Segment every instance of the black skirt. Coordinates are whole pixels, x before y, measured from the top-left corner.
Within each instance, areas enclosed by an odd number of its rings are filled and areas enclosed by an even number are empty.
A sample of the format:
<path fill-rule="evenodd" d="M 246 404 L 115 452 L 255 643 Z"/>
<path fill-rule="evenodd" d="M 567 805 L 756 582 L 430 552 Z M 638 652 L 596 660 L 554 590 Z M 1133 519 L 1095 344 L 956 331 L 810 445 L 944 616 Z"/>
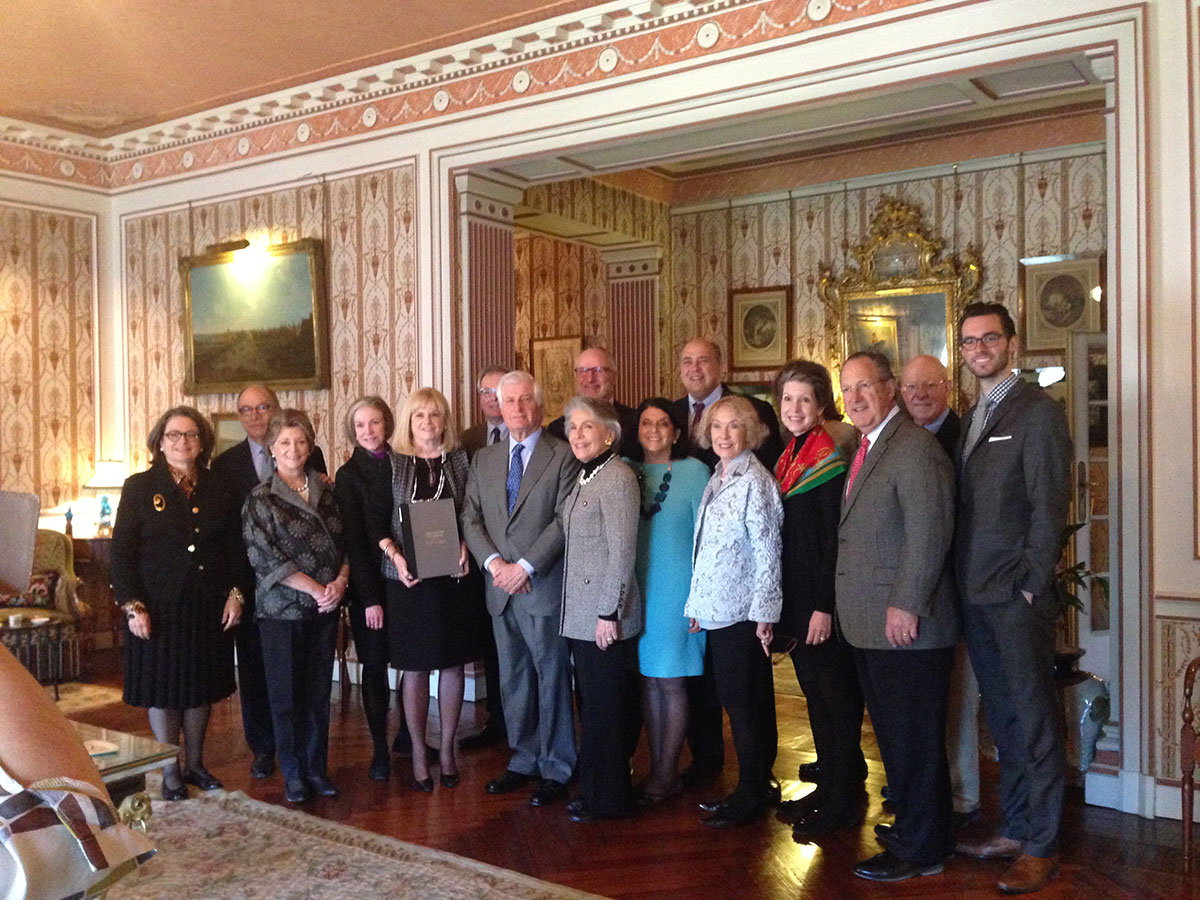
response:
<path fill-rule="evenodd" d="M 443 577 L 420 581 L 411 589 L 392 579 L 386 581 L 387 602 L 385 624 L 389 638 L 391 664 L 399 670 L 426 671 L 461 665 L 481 658 L 483 650 L 483 625 L 490 624 L 482 599 L 482 580 L 473 565 L 471 573 L 461 580 Z"/>
<path fill-rule="evenodd" d="M 198 577 L 190 577 L 180 594 L 178 602 L 168 607 L 148 603 L 150 618 L 150 638 L 144 641 L 126 630 L 124 656 L 124 701 L 131 706 L 171 709 L 186 709 L 216 702 L 231 695 L 235 690 L 232 632 L 223 631 L 221 621 L 225 599 L 216 596 Z"/>

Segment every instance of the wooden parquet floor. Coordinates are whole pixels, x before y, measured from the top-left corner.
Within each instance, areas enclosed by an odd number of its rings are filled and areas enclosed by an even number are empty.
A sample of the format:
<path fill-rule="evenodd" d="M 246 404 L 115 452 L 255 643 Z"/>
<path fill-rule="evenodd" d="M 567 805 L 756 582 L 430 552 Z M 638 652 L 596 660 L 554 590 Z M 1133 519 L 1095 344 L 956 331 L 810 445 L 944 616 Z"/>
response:
<path fill-rule="evenodd" d="M 995 884 L 1005 864 L 951 858 L 944 874 L 890 885 L 866 882 L 851 875 L 852 864 L 881 850 L 873 838 L 873 824 L 889 821 L 878 795 L 885 778 L 872 733 L 864 728 L 864 747 L 869 759 L 869 804 L 863 826 L 814 843 L 794 843 L 789 827 L 773 819 L 733 831 L 714 831 L 699 824 L 696 803 L 732 789 L 732 747 L 724 780 L 705 790 L 681 795 L 631 820 L 580 825 L 569 823 L 562 806 L 531 809 L 526 792 L 492 797 L 483 792 L 485 783 L 504 769 L 509 753 L 499 748 L 460 754 L 461 784 L 451 791 L 438 786 L 430 796 L 409 789 L 407 760 L 395 759 L 391 781 L 376 784 L 365 776 L 372 749 L 355 688 L 343 713 L 334 687 L 329 773 L 343 791 L 338 798 L 310 802 L 301 807 L 312 814 L 614 898 L 675 898 L 693 900 L 892 898 L 973 900 L 1000 896 Z M 1181 875 L 1179 822 L 1147 819 L 1084 805 L 1081 789 L 1069 789 L 1061 850 L 1062 876 L 1038 898 L 1173 900 L 1200 895 L 1200 877 Z M 206 749 L 206 766 L 231 788 L 263 801 L 285 805 L 281 776 L 255 782 L 247 773 L 251 757 L 243 741 L 237 696 L 214 707 Z M 777 700 L 781 745 L 775 771 L 783 782 L 785 798 L 798 796 L 811 788 L 794 780 L 797 764 L 814 759 L 802 695 L 782 685 Z M 75 718 L 103 726 L 150 735 L 144 711 L 116 704 L 73 714 Z M 102 653 L 93 668 L 93 682 L 120 684 L 119 654 Z M 984 823 L 995 820 L 994 769 L 984 764 Z M 473 731 L 474 704 L 466 704 L 463 732 Z M 644 745 L 634 763 L 639 774 L 645 771 Z M 393 710 L 392 733 L 399 724 Z"/>

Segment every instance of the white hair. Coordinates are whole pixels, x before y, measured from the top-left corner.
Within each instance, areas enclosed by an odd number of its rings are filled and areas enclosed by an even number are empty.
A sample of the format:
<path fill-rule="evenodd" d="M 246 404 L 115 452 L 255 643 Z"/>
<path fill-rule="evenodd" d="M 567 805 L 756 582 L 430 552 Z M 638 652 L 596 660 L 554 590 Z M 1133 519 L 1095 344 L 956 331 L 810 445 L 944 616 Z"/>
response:
<path fill-rule="evenodd" d="M 530 373 L 519 370 L 506 372 L 499 380 L 496 389 L 497 398 L 502 404 L 505 385 L 531 385 L 535 399 L 539 406 L 544 406 L 544 393 L 541 385 Z"/>

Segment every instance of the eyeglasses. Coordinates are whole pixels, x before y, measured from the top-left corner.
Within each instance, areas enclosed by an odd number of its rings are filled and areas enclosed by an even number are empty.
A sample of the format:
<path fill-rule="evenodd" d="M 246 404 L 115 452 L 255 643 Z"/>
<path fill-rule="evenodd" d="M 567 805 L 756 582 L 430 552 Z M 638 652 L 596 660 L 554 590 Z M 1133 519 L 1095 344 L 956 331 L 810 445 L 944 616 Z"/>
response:
<path fill-rule="evenodd" d="M 261 403 L 255 406 L 242 406 L 238 407 L 238 411 L 239 415 L 246 416 L 256 411 L 262 413 L 268 412 L 273 409 L 273 405 L 268 403 Z"/>
<path fill-rule="evenodd" d="M 840 392 L 844 395 L 848 395 L 855 392 L 862 393 L 871 389 L 877 384 L 883 383 L 881 379 L 880 380 L 859 382 L 852 385 L 843 385 Z"/>
<path fill-rule="evenodd" d="M 985 347 L 992 347 L 1004 339 L 1004 335 L 994 332 L 990 332 L 980 337 L 970 336 L 961 338 L 959 342 L 960 348 L 967 349 L 973 348 L 982 343 Z"/>
<path fill-rule="evenodd" d="M 581 377 L 588 375 L 598 375 L 612 371 L 610 367 L 604 366 L 592 366 L 588 367 L 577 367 L 573 370 L 576 376 Z"/>
<path fill-rule="evenodd" d="M 907 394 L 913 394 L 919 392 L 928 392 L 947 383 L 944 379 L 939 381 L 914 383 L 906 383 L 902 385 L 902 391 Z"/>
<path fill-rule="evenodd" d="M 166 440 L 172 443 L 177 443 L 184 439 L 191 441 L 198 441 L 201 436 L 198 431 L 193 430 L 189 431 L 167 431 L 164 436 Z"/>
<path fill-rule="evenodd" d="M 481 396 L 490 396 L 496 394 L 496 388 L 491 388 L 481 387 L 477 389 L 477 394 Z"/>

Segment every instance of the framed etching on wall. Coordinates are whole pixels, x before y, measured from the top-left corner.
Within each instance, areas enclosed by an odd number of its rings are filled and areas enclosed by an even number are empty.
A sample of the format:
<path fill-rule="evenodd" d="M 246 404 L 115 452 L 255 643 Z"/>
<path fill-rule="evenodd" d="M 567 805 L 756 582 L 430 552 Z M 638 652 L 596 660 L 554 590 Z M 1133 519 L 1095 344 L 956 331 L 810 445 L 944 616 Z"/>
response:
<path fill-rule="evenodd" d="M 244 440 L 247 436 L 237 413 L 213 413 L 211 417 L 215 438 L 215 444 L 212 456 L 213 460 L 222 453 Z"/>
<path fill-rule="evenodd" d="M 541 385 L 544 393 L 543 416 L 544 421 L 551 421 L 561 416 L 566 403 L 576 392 L 574 369 L 575 360 L 581 350 L 582 341 L 581 337 L 534 339 L 532 343 L 532 373 Z"/>
<path fill-rule="evenodd" d="M 731 372 L 776 369 L 788 361 L 791 347 L 790 332 L 792 288 L 788 286 L 731 290 L 729 294 L 730 351 L 729 368 Z"/>
<path fill-rule="evenodd" d="M 308 239 L 265 247 L 254 247 L 181 258 L 179 265 L 185 304 L 185 394 L 236 392 L 249 383 L 260 383 L 276 389 L 316 389 L 329 387 L 328 318 L 325 289 L 325 266 L 320 240 Z"/>
<path fill-rule="evenodd" d="M 1019 288 L 1022 323 L 1021 337 L 1023 349 L 1030 352 L 1045 351 L 1065 351 L 1068 344 L 1068 335 L 1073 332 L 1096 332 L 1104 330 L 1104 283 L 1105 255 L 1062 254 L 1021 259 L 1019 265 Z"/>

